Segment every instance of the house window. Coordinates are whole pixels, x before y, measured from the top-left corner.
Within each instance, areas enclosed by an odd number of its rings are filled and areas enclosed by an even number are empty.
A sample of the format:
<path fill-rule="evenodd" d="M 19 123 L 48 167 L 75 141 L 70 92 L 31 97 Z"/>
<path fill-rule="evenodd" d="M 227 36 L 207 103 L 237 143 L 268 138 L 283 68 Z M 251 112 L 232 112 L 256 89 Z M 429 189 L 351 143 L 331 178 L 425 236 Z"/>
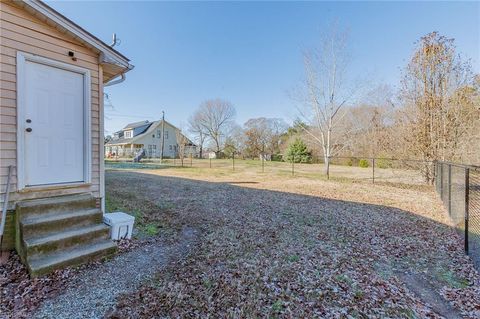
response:
<path fill-rule="evenodd" d="M 156 136 L 157 138 L 161 138 L 161 130 L 159 129 L 157 129 Z"/>
<path fill-rule="evenodd" d="M 156 145 L 149 144 L 148 147 L 148 152 L 149 156 L 153 156 L 156 155 Z"/>
<path fill-rule="evenodd" d="M 169 145 L 169 150 L 172 150 L 172 145 Z"/>
<path fill-rule="evenodd" d="M 132 131 L 125 131 L 124 135 L 126 139 L 127 138 L 131 138 L 132 136 Z"/>
<path fill-rule="evenodd" d="M 166 139 L 170 138 L 168 137 L 169 135 L 168 136 L 168 131 L 165 131 L 165 139 Z"/>

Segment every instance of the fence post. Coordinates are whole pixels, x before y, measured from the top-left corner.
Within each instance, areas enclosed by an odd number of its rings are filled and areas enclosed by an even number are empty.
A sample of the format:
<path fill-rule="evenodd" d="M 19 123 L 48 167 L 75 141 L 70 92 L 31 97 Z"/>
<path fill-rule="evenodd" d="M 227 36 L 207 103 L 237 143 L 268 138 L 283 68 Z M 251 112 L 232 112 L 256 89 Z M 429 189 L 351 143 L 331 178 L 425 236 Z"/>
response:
<path fill-rule="evenodd" d="M 212 159 L 213 158 L 209 157 L 209 167 L 212 168 Z"/>
<path fill-rule="evenodd" d="M 265 153 L 265 144 L 262 144 L 262 173 L 264 173 L 264 169 Z"/>
<path fill-rule="evenodd" d="M 464 215 L 465 221 L 465 251 L 468 255 L 469 249 L 469 194 L 470 190 L 469 183 L 469 171 L 470 171 L 468 167 L 466 167 L 465 170 L 465 217 Z"/>
<path fill-rule="evenodd" d="M 375 181 L 375 158 L 372 158 L 372 182 L 374 185 Z"/>
<path fill-rule="evenodd" d="M 294 154 L 292 154 L 292 176 L 294 176 L 294 164 L 295 158 Z"/>
<path fill-rule="evenodd" d="M 233 151 L 232 156 L 232 168 L 234 172 L 235 169 L 235 151 Z"/>
<path fill-rule="evenodd" d="M 444 168 L 444 163 L 441 163 L 440 166 L 440 196 L 443 203 L 444 201 L 443 191 L 444 187 L 443 182 L 444 171 L 443 166 Z"/>
<path fill-rule="evenodd" d="M 451 164 L 448 164 L 448 186 L 447 184 L 448 190 L 448 213 L 451 218 Z"/>
<path fill-rule="evenodd" d="M 193 164 L 193 158 L 192 154 L 190 154 L 191 166 L 192 168 Z"/>

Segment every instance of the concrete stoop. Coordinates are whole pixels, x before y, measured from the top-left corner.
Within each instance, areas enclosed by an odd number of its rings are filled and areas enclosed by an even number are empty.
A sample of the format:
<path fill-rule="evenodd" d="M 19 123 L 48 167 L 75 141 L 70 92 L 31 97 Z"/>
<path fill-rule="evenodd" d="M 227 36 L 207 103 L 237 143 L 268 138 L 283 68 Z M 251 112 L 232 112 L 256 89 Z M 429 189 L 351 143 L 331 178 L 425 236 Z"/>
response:
<path fill-rule="evenodd" d="M 30 200 L 17 203 L 16 210 L 16 248 L 22 261 L 27 267 L 32 276 L 42 275 L 63 267 L 82 264 L 96 258 L 105 257 L 114 253 L 117 245 L 109 238 L 109 227 L 103 223 L 101 210 L 96 207 L 96 201 L 89 193 L 81 195 L 61 196 L 42 199 Z"/>

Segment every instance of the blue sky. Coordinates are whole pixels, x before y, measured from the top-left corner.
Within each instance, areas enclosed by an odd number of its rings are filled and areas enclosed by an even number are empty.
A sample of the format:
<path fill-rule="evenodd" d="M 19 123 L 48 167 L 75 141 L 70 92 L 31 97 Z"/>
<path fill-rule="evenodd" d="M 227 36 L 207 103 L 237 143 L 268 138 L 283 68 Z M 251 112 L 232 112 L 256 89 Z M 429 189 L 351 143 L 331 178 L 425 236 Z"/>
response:
<path fill-rule="evenodd" d="M 123 127 L 127 123 L 145 119 L 154 120 L 160 118 L 162 109 L 166 111 L 166 118 L 174 124 L 186 126 L 188 116 L 206 99 L 219 97 L 230 100 L 237 109 L 237 122 L 242 124 L 251 117 L 281 117 L 290 122 L 296 115 L 294 104 L 287 93 L 300 83 L 303 73 L 302 50 L 314 47 L 322 31 L 334 20 L 350 30 L 350 38 L 352 59 L 350 73 L 354 77 L 363 77 L 372 80 L 372 85 L 385 83 L 397 88 L 401 75 L 401 69 L 406 65 L 414 47 L 414 42 L 431 31 L 437 31 L 446 36 L 454 38 L 458 51 L 472 59 L 476 73 L 480 71 L 480 4 L 476 2 L 142 2 L 138 1 L 122 2 L 48 2 L 51 6 L 109 44 L 114 31 L 122 41 L 117 49 L 131 59 L 136 68 L 127 74 L 125 83 L 105 89 L 115 109 L 106 109 L 105 129 L 108 134 Z"/>

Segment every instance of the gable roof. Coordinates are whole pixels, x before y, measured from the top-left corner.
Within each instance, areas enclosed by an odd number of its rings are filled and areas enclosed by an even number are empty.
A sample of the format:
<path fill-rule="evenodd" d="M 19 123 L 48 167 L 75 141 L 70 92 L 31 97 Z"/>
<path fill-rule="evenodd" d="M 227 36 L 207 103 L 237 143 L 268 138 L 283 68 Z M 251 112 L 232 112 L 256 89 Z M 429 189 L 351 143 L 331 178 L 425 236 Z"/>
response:
<path fill-rule="evenodd" d="M 134 68 L 134 66 L 130 64 L 130 60 L 119 52 L 96 37 L 69 19 L 40 0 L 23 0 L 21 1 L 14 1 L 14 4 L 24 8 L 27 11 L 41 20 L 54 27 L 61 32 L 69 35 L 76 40 L 80 42 L 90 49 L 99 54 L 99 63 L 106 67 L 107 76 L 104 79 L 107 81 L 128 71 Z"/>

